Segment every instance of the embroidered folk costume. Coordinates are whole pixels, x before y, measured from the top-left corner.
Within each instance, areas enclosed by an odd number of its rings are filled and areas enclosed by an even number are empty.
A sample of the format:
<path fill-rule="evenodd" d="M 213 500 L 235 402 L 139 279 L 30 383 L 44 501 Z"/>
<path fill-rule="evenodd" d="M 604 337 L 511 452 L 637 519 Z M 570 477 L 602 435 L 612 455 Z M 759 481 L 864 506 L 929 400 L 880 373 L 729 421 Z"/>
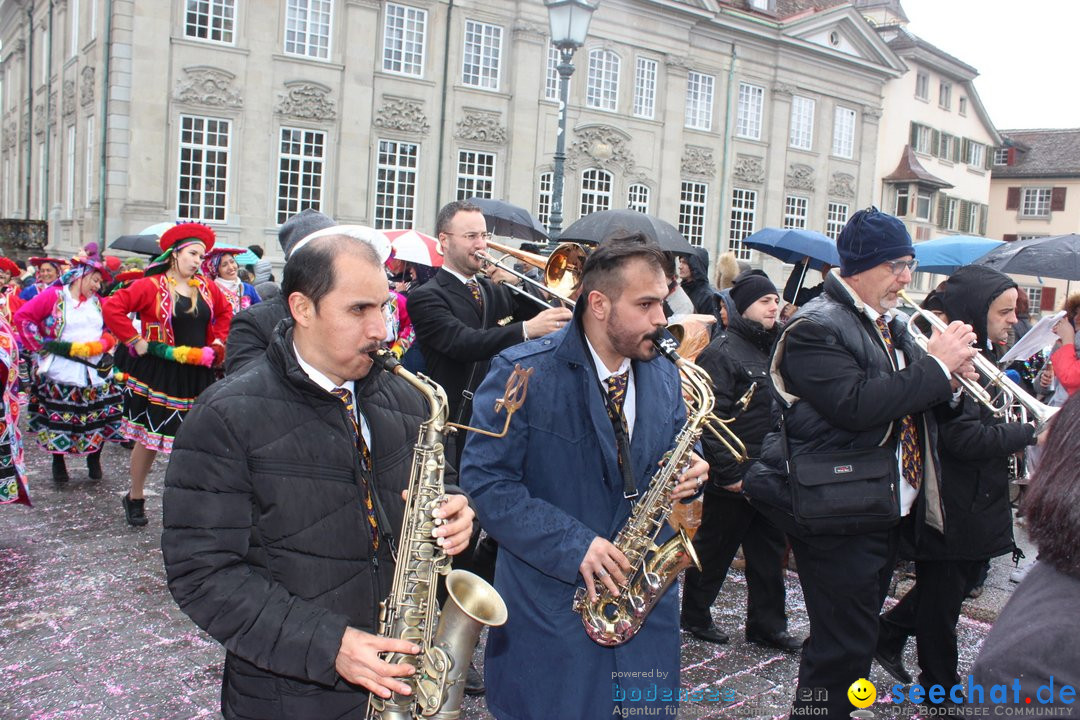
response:
<path fill-rule="evenodd" d="M 2 394 L 0 401 L 0 504 L 31 504 L 27 486 L 19 419 L 20 405 L 17 394 L 19 354 L 14 332 L 6 320 L 0 315 L 0 387 Z"/>
<path fill-rule="evenodd" d="M 262 301 L 252 284 L 242 282 L 234 272 L 231 280 L 221 276 L 220 269 L 222 262 L 227 256 L 235 261 L 234 251 L 227 249 L 215 249 L 207 252 L 201 267 L 204 274 L 215 282 L 230 303 L 234 315 L 252 305 Z"/>

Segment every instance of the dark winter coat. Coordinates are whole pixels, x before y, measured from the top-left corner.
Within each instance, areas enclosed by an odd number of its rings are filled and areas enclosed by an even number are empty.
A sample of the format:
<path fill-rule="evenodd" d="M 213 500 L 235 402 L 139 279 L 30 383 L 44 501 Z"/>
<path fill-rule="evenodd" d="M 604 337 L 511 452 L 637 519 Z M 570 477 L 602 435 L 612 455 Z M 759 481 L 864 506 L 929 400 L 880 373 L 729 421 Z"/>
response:
<path fill-rule="evenodd" d="M 236 374 L 253 362 L 265 356 L 276 326 L 282 320 L 291 316 L 284 296 L 279 295 L 269 300 L 253 305 L 233 316 L 226 344 L 225 370 L 227 375 Z"/>
<path fill-rule="evenodd" d="M 708 278 L 708 266 L 709 260 L 707 251 L 700 247 L 695 254 L 684 256 L 691 272 L 691 278 L 680 283 L 693 304 L 695 313 L 711 315 L 717 315 L 716 301 L 713 289 Z"/>
<path fill-rule="evenodd" d="M 863 313 L 863 303 L 834 269 L 826 278 L 824 293 L 798 311 L 781 334 L 771 360 L 771 379 L 784 411 L 791 456 L 819 452 L 887 447 L 895 450 L 899 441 L 898 423 L 905 415 L 914 414 L 922 443 L 923 485 L 914 509 L 919 531 L 926 525 L 943 530 L 944 520 L 939 488 L 940 472 L 937 456 L 937 423 L 931 408 L 952 398 L 950 380 L 938 362 L 918 348 L 902 317 L 893 318 L 889 326 L 894 344 L 906 357 L 906 368 L 898 371 L 875 324 Z M 743 491 L 782 528 L 797 535 L 805 534 L 792 523 L 784 447 L 780 433 L 774 431 L 763 440 L 761 460 L 746 473 Z"/>
<path fill-rule="evenodd" d="M 226 648 L 221 709 L 226 718 L 298 720 L 362 716 L 368 695 L 360 688 L 346 683 L 335 671 L 335 661 L 346 626 L 376 632 L 379 605 L 391 588 L 394 565 L 390 550 L 403 521 L 402 489 L 407 488 L 419 423 L 429 414 L 421 395 L 398 377 L 377 371 L 356 382 L 356 396 L 371 431 L 375 497 L 383 540 L 375 556 L 361 497 L 361 469 L 345 404 L 307 378 L 293 351 L 292 322 L 280 325 L 264 357 L 244 371 L 211 387 L 197 400 L 178 433 L 164 483 L 162 547 L 169 588 L 182 610 Z"/>
<path fill-rule="evenodd" d="M 942 467 L 942 494 L 948 521 L 945 534 L 930 532 L 923 534 L 914 552 L 915 557 L 928 560 L 943 559 L 978 560 L 1003 554 L 1013 549 L 1012 518 L 1008 492 L 1008 456 L 1035 442 L 1034 427 L 1027 423 L 1004 422 L 965 393 L 961 397 L 960 413 L 954 419 L 941 423 L 939 449 Z M 987 348 L 987 319 L 989 306 L 1002 292 L 1017 285 L 1006 276 L 984 266 L 965 266 L 950 277 L 939 297 L 950 321 L 957 320 L 970 324 L 978 337 L 978 346 L 987 358 L 994 362 L 994 353 Z"/>
<path fill-rule="evenodd" d="M 702 438 L 706 458 L 710 466 L 710 481 L 706 491 L 718 490 L 741 481 L 744 473 L 759 456 L 761 443 L 767 433 L 773 428 L 771 416 L 772 395 L 768 375 L 769 356 L 777 334 L 776 329 L 767 330 L 759 323 L 748 320 L 730 309 L 728 329 L 719 331 L 711 343 L 697 358 L 697 364 L 707 372 L 712 380 L 716 401 L 714 412 L 720 418 L 736 418 L 729 427 L 743 442 L 751 459 L 743 463 L 737 463 L 732 455 L 715 436 L 708 432 L 703 433 Z M 744 411 L 737 404 L 752 386 L 754 390 L 747 407 Z"/>

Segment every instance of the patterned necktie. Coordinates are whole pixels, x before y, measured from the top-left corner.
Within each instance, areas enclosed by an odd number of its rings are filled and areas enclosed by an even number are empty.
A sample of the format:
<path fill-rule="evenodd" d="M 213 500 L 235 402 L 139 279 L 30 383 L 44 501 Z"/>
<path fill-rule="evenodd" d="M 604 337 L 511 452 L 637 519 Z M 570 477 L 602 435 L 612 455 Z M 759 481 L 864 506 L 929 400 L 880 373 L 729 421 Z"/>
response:
<path fill-rule="evenodd" d="M 346 413 L 351 421 L 351 425 L 354 435 L 354 441 L 360 455 L 361 463 L 365 471 L 370 471 L 372 467 L 371 455 L 363 436 L 355 411 L 352 392 L 345 388 L 335 388 L 330 391 L 346 405 Z M 369 482 L 365 476 L 363 482 L 364 502 L 374 549 L 379 550 L 379 536 L 372 495 Z"/>
<path fill-rule="evenodd" d="M 609 418 L 610 416 L 613 422 L 617 420 L 625 423 L 624 407 L 628 383 L 628 370 L 623 372 L 610 376 L 605 380 L 606 390 L 612 403 L 608 407 Z M 617 418 L 612 415 L 613 410 L 618 416 Z"/>
<path fill-rule="evenodd" d="M 919 488 L 922 477 L 922 461 L 921 452 L 916 425 L 912 415 L 907 415 L 900 420 L 900 436 L 902 472 L 904 480 L 915 489 Z M 875 322 L 890 353 L 894 352 L 894 346 L 890 331 L 884 316 L 879 316 Z"/>
<path fill-rule="evenodd" d="M 478 308 L 483 309 L 483 301 L 481 291 L 478 282 L 475 278 L 471 278 L 465 283 L 470 292 Z"/>

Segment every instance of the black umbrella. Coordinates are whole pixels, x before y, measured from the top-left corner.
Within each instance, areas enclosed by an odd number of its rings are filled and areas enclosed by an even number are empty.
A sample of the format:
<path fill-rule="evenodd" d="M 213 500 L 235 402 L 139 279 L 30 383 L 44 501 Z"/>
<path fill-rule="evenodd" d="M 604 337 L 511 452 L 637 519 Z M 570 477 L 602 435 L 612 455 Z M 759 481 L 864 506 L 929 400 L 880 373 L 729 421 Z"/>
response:
<path fill-rule="evenodd" d="M 1080 280 L 1080 235 L 1076 234 L 1063 235 L 1028 239 L 1004 243 L 975 261 L 975 264 L 981 264 L 1007 274 L 1015 274 L 1046 277 L 1070 280 Z"/>
<path fill-rule="evenodd" d="M 622 236 L 640 233 L 657 243 L 663 250 L 675 253 L 689 255 L 694 253 L 695 249 L 673 225 L 654 216 L 629 209 L 599 211 L 586 215 L 569 226 L 560 236 L 559 240 L 565 242 L 582 242 L 595 244 L 613 236 Z"/>
<path fill-rule="evenodd" d="M 466 199 L 466 202 L 480 207 L 487 222 L 488 231 L 500 236 L 516 238 L 529 241 L 542 242 L 547 240 L 548 235 L 544 227 L 525 209 L 501 200 L 474 197 Z"/>
<path fill-rule="evenodd" d="M 159 237 L 156 235 L 125 235 L 117 238 L 111 243 L 109 247 L 114 250 L 123 250 L 135 253 L 152 256 L 156 256 L 162 253 L 159 243 Z"/>

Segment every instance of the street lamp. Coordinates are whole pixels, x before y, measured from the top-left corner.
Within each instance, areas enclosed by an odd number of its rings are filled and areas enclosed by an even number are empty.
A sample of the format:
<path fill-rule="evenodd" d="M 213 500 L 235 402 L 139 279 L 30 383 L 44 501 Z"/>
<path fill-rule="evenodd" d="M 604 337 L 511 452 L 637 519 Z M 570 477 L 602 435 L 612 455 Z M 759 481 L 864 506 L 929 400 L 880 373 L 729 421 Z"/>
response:
<path fill-rule="evenodd" d="M 544 0 L 548 10 L 552 45 L 559 51 L 559 62 L 557 69 L 559 76 L 559 105 L 558 124 L 549 226 L 549 237 L 552 244 L 556 243 L 561 233 L 564 184 L 563 180 L 565 157 L 566 116 L 569 80 L 575 69 L 571 62 L 575 51 L 584 45 L 592 15 L 597 5 L 584 0 Z"/>

